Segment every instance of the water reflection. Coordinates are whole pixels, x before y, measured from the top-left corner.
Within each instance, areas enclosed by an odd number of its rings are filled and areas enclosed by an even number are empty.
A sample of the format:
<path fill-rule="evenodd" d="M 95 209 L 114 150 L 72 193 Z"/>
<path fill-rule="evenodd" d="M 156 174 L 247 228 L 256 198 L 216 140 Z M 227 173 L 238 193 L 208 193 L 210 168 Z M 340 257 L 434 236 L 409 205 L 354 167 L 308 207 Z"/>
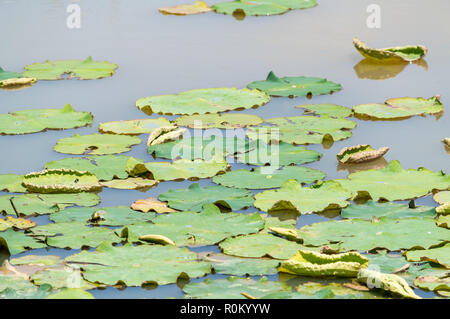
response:
<path fill-rule="evenodd" d="M 356 74 L 360 79 L 383 80 L 394 77 L 401 73 L 410 62 L 382 63 L 369 58 L 365 58 L 355 65 L 354 68 Z M 427 70 L 428 70 L 428 63 L 423 59 L 421 59 L 412 63 L 415 64 Z"/>
<path fill-rule="evenodd" d="M 386 167 L 388 163 L 384 158 L 380 158 L 375 160 L 367 162 L 353 164 L 349 164 L 339 163 L 337 167 L 337 171 L 342 171 L 347 170 L 349 174 L 361 171 L 372 169 L 381 169 Z"/>

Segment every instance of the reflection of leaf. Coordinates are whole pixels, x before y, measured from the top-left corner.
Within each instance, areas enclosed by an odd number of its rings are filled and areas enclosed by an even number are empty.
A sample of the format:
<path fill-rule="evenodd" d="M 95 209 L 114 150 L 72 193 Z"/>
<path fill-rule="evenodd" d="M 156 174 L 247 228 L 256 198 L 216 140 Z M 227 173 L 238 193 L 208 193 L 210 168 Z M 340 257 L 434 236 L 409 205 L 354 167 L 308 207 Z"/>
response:
<path fill-rule="evenodd" d="M 344 164 L 340 162 L 338 163 L 337 168 L 338 171 L 342 171 L 347 170 L 349 174 L 356 173 L 356 172 L 374 169 L 376 170 L 384 168 L 388 165 L 388 163 L 384 157 L 383 157 L 373 161 L 354 164 Z"/>
<path fill-rule="evenodd" d="M 379 80 L 383 80 L 394 77 L 401 73 L 409 63 L 404 61 L 402 62 L 400 61 L 396 63 L 382 63 L 369 58 L 365 58 L 358 63 L 354 66 L 354 70 L 358 78 L 362 79 Z"/>
<path fill-rule="evenodd" d="M 411 45 L 399 47 L 392 47 L 380 49 L 376 49 L 367 47 L 365 43 L 354 37 L 353 42 L 355 47 L 364 57 L 378 61 L 382 62 L 403 61 L 411 62 L 422 58 L 427 52 L 427 48 L 423 46 L 419 45 Z"/>

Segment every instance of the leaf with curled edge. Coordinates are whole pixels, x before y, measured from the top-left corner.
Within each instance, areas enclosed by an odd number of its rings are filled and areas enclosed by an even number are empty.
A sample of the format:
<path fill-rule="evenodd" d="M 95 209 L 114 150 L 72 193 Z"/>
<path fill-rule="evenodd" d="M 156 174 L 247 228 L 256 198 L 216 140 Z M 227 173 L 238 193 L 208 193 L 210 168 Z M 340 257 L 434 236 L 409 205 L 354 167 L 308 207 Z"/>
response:
<path fill-rule="evenodd" d="M 366 144 L 360 144 L 358 145 L 344 148 L 336 155 L 339 162 L 348 164 L 353 163 L 359 163 L 371 161 L 378 159 L 382 157 L 389 151 L 389 147 L 382 147 L 376 150 L 371 147 L 370 145 Z"/>
<path fill-rule="evenodd" d="M 406 257 L 408 261 L 418 262 L 419 261 L 428 261 L 433 262 L 439 264 L 448 269 L 450 269 L 450 243 L 448 243 L 441 247 L 434 248 L 428 249 L 417 250 L 413 250 L 406 252 Z M 447 234 L 448 234 L 448 230 L 444 230 Z"/>
<path fill-rule="evenodd" d="M 408 62 L 412 62 L 420 59 L 424 57 L 427 52 L 427 48 L 421 45 L 409 45 L 405 46 L 391 47 L 380 49 L 370 48 L 362 41 L 355 37 L 353 40 L 353 43 L 355 47 L 364 57 L 386 63 L 401 62 L 405 61 Z"/>
<path fill-rule="evenodd" d="M 213 10 L 203 1 L 199 1 L 197 0 L 194 4 L 182 5 L 178 5 L 171 7 L 162 7 L 158 9 L 161 13 L 165 14 L 174 15 L 190 15 L 209 12 Z"/>
<path fill-rule="evenodd" d="M 11 217 L 12 216 L 6 216 L 6 219 L 0 218 L 0 232 L 5 230 L 9 228 L 22 229 L 28 229 L 34 227 L 36 224 L 36 222 L 27 219 Z"/>

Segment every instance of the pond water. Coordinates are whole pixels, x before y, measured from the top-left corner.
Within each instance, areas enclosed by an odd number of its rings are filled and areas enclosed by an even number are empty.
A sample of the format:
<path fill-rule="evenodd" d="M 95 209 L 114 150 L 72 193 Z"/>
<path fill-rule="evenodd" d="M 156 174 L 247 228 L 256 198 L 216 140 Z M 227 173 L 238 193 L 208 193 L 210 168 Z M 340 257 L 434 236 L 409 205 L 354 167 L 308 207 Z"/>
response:
<path fill-rule="evenodd" d="M 1 157 L 0 174 L 11 173 L 21 174 L 41 170 L 46 162 L 69 157 L 52 149 L 58 139 L 78 134 L 96 133 L 100 122 L 148 117 L 133 105 L 139 97 L 181 92 L 189 89 L 213 87 L 243 87 L 255 80 L 263 80 L 271 69 L 279 76 L 319 76 L 343 85 L 342 91 L 329 95 L 317 96 L 309 100 L 305 98 L 273 98 L 271 102 L 259 108 L 245 111 L 265 118 L 301 115 L 302 111 L 293 106 L 311 103 L 330 103 L 348 106 L 374 102 L 382 102 L 391 97 L 430 97 L 439 93 L 445 109 L 450 103 L 450 90 L 448 85 L 450 42 L 450 26 L 446 22 L 450 8 L 450 1 L 436 0 L 430 5 L 418 0 L 341 0 L 319 0 L 319 6 L 311 9 L 292 11 L 280 16 L 248 17 L 240 21 L 231 16 L 211 13 L 183 17 L 162 15 L 157 8 L 191 1 L 146 0 L 124 1 L 117 0 L 75 1 L 47 0 L 0 0 L 0 23 L 3 29 L 2 40 L 4 49 L 0 51 L 0 64 L 5 70 L 21 72 L 25 65 L 50 59 L 83 59 L 90 55 L 96 60 L 105 60 L 120 65 L 114 77 L 91 81 L 40 81 L 31 88 L 18 91 L 0 91 L 0 107 L 2 113 L 25 109 L 61 107 L 69 102 L 76 110 L 92 112 L 95 116 L 93 126 L 74 130 L 54 131 L 22 136 L 0 136 Z M 343 147 L 367 143 L 375 147 L 388 146 L 392 149 L 385 155 L 386 161 L 399 160 L 404 168 L 425 167 L 432 170 L 450 171 L 450 159 L 441 140 L 450 135 L 450 111 L 438 118 L 431 116 L 384 122 L 359 120 L 351 138 L 336 143 L 328 150 L 316 144 L 308 147 L 324 154 L 320 161 L 306 165 L 324 171 L 329 179 L 346 177 L 347 171 L 338 169 L 335 155 Z M 371 72 L 356 66 L 362 59 L 351 43 L 355 35 L 375 48 L 408 44 L 422 44 L 430 49 L 425 59 L 427 66 L 412 64 L 401 70 L 390 68 Z M 138 198 L 155 197 L 169 189 L 187 187 L 191 182 L 165 182 L 146 192 L 105 189 L 101 194 L 102 206 L 129 205 Z M 175 284 L 151 290 L 140 288 L 93 290 L 95 298 L 147 298 L 182 297 L 182 292 Z M 81 8 L 81 29 L 66 28 L 66 7 L 77 2 Z M 373 2 L 381 6 L 381 29 L 371 29 L 366 26 L 367 6 Z M 125 154 L 149 160 L 144 142 Z M 298 226 L 328 219 L 317 215 L 299 217 Z M 34 251 L 30 253 L 67 255 L 78 251 L 51 249 Z M 436 205 L 429 196 L 418 200 L 417 204 Z M 38 217 L 39 224 L 48 223 L 48 217 Z M 214 184 L 209 180 L 200 180 L 201 186 Z M 383 80 L 373 80 L 366 77 L 390 77 Z M 200 249 L 209 251 L 217 247 Z"/>

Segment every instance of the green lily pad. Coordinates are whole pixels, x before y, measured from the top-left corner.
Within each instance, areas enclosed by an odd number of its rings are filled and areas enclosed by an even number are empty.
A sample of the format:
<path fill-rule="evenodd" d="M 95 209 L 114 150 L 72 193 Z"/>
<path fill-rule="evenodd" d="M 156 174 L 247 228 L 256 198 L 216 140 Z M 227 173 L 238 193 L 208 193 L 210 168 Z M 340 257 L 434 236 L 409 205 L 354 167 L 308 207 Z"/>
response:
<path fill-rule="evenodd" d="M 94 192 L 102 191 L 102 187 L 95 175 L 90 172 L 81 172 L 76 170 L 66 169 L 50 169 L 24 175 L 23 184 L 29 192 L 46 193 L 71 193 Z"/>
<path fill-rule="evenodd" d="M 11 259 L 9 262 L 11 265 L 20 266 L 28 266 L 32 265 L 41 266 L 51 266 L 61 264 L 61 260 L 59 256 L 49 255 L 27 255 L 20 257 Z"/>
<path fill-rule="evenodd" d="M 304 109 L 304 114 L 312 114 L 322 116 L 328 116 L 334 118 L 343 118 L 348 117 L 352 115 L 352 110 L 344 106 L 337 105 L 333 104 L 308 104 L 304 105 L 299 105 L 295 107 Z"/>
<path fill-rule="evenodd" d="M 99 134 L 81 135 L 75 134 L 74 136 L 66 138 L 59 139 L 54 148 L 54 150 L 60 153 L 74 154 L 108 155 L 130 151 L 132 145 L 136 145 L 141 143 L 141 141 L 138 137 L 132 136 L 109 134 Z"/>
<path fill-rule="evenodd" d="M 22 186 L 23 175 L 11 174 L 0 174 L 0 191 L 5 191 L 9 192 L 22 193 L 26 192 L 26 188 Z"/>
<path fill-rule="evenodd" d="M 13 275 L 5 274 L 0 274 L 0 298 L 9 299 L 6 295 L 11 294 L 12 290 L 17 292 L 19 294 L 30 294 L 35 292 L 37 287 L 32 284 L 29 280 L 22 276 L 14 274 Z"/>
<path fill-rule="evenodd" d="M 8 229 L 5 231 L 0 233 L 0 247 L 6 247 L 9 251 L 11 255 L 18 254 L 25 251 L 29 249 L 36 249 L 46 247 L 44 243 L 36 241 L 35 239 L 21 232 L 14 231 L 13 229 Z"/>
<path fill-rule="evenodd" d="M 420 98 L 414 98 L 408 97 L 387 99 L 384 104 L 362 104 L 353 107 L 353 111 L 358 117 L 372 119 L 389 120 L 404 119 L 418 115 L 430 114 L 431 115 L 443 112 L 443 106 L 438 96 L 435 96 L 428 99 Z"/>
<path fill-rule="evenodd" d="M 93 225 L 116 226 L 120 226 L 144 222 L 149 222 L 157 215 L 153 213 L 141 213 L 125 206 L 117 206 L 115 207 L 104 207 L 100 208 L 96 207 L 81 207 L 69 208 L 50 215 L 50 219 L 56 223 L 64 223 L 71 222 L 88 223 Z"/>
<path fill-rule="evenodd" d="M 317 5 L 317 1 L 313 0 L 298 1 L 292 0 L 237 0 L 233 1 L 223 2 L 212 5 L 212 8 L 218 13 L 233 15 L 237 13 L 243 13 L 244 15 L 255 16 L 265 16 L 282 14 L 292 9 L 304 9 L 313 7 Z"/>
<path fill-rule="evenodd" d="M 289 179 L 294 179 L 299 183 L 309 184 L 324 178 L 325 174 L 319 170 L 296 166 L 287 166 L 275 171 L 271 174 L 265 173 L 260 167 L 253 170 L 240 169 L 228 172 L 224 174 L 215 176 L 213 180 L 214 183 L 229 187 L 252 189 L 266 189 L 279 187 Z"/>
<path fill-rule="evenodd" d="M 280 263 L 279 260 L 266 259 L 254 258 L 242 258 L 220 254 L 216 254 L 212 253 L 207 255 L 202 259 L 211 263 L 216 274 L 223 274 L 237 276 L 252 276 L 273 275 L 277 273 L 277 268 Z"/>
<path fill-rule="evenodd" d="M 10 215 L 38 215 L 54 213 L 67 207 L 76 205 L 79 206 L 94 206 L 100 203 L 100 198 L 98 195 L 91 193 L 76 193 L 72 194 L 35 194 L 13 195 L 0 196 L 0 212 Z"/>
<path fill-rule="evenodd" d="M 329 94 L 341 90 L 341 85 L 322 78 L 301 76 L 297 77 L 287 77 L 279 78 L 271 71 L 268 75 L 266 81 L 256 81 L 249 84 L 248 87 L 252 89 L 257 89 L 263 91 L 272 96 L 295 97 L 311 95 L 316 95 Z"/>
<path fill-rule="evenodd" d="M 433 172 L 424 168 L 412 169 L 404 170 L 398 161 L 394 160 L 388 163 L 387 167 L 380 169 L 371 169 L 350 174 L 346 179 L 342 179 L 336 180 L 346 189 L 354 193 L 354 196 L 365 196 L 369 195 L 374 200 L 384 199 L 389 201 L 413 199 L 424 196 L 435 190 L 447 189 L 450 185 L 450 175 L 447 175 L 442 172 Z"/>
<path fill-rule="evenodd" d="M 33 221 L 21 218 L 15 218 L 7 215 L 6 219 L 0 218 L 0 232 L 5 230 L 9 228 L 22 229 L 26 229 L 34 227 L 37 224 Z"/>
<path fill-rule="evenodd" d="M 265 165 L 278 166 L 276 165 L 284 166 L 292 164 L 302 164 L 317 161 L 322 157 L 322 154 L 312 150 L 309 150 L 304 147 L 297 147 L 287 143 L 271 144 L 267 144 L 260 140 L 256 140 L 250 147 L 248 152 L 244 153 L 238 153 L 236 156 L 239 162 L 252 165 Z"/>
<path fill-rule="evenodd" d="M 450 229 L 450 215 L 440 215 L 437 220 L 436 222 L 439 227 L 444 227 Z"/>
<path fill-rule="evenodd" d="M 228 113 L 223 114 L 212 114 L 190 115 L 186 115 L 182 117 L 176 119 L 175 123 L 179 126 L 185 126 L 191 128 L 202 129 L 217 128 L 222 129 L 226 129 L 243 128 L 249 126 L 257 125 L 262 123 L 263 119 L 256 115 L 248 114 Z"/>
<path fill-rule="evenodd" d="M 355 47 L 364 57 L 378 61 L 383 62 L 391 63 L 396 62 L 404 62 L 402 61 L 410 62 L 418 60 L 422 58 L 427 52 L 427 48 L 423 46 L 419 45 L 410 45 L 406 46 L 392 47 L 380 49 L 371 48 L 367 47 L 365 43 L 354 37 L 353 42 Z"/>
<path fill-rule="evenodd" d="M 153 283 L 160 285 L 175 283 L 179 277 L 185 278 L 187 277 L 194 278 L 201 277 L 207 274 L 211 271 L 211 264 L 197 260 L 197 255 L 186 248 L 180 248 L 173 246 L 151 245 L 129 246 L 113 247 L 107 241 L 92 252 L 85 251 L 65 258 L 66 262 L 72 262 L 81 263 L 80 267 L 84 270 L 83 276 L 87 281 L 101 283 L 109 285 L 114 285 L 118 283 L 122 283 L 128 286 L 141 286 L 142 284 Z"/>
<path fill-rule="evenodd" d="M 441 265 L 450 270 L 450 243 L 448 243 L 441 247 L 429 249 L 421 250 L 412 250 L 407 252 L 406 255 L 407 260 L 416 262 L 419 261 L 428 261 L 436 263 Z M 448 230 L 444 230 L 444 234 L 448 234 Z"/>
<path fill-rule="evenodd" d="M 127 162 L 132 157 L 123 155 L 106 155 L 102 156 L 92 156 L 83 158 L 77 157 L 63 159 L 49 162 L 45 165 L 45 169 L 70 169 L 90 172 L 97 176 L 100 181 L 108 181 L 115 178 L 124 179 L 129 176 L 126 170 Z M 142 160 L 133 158 L 136 160 L 143 162 Z"/>
<path fill-rule="evenodd" d="M 114 134 L 131 135 L 149 134 L 159 127 L 163 127 L 171 125 L 170 121 L 162 117 L 155 119 L 142 119 L 134 120 L 116 121 L 100 123 L 99 126 L 99 131 L 102 133 Z"/>
<path fill-rule="evenodd" d="M 266 233 L 260 233 L 258 234 L 254 234 L 229 238 L 219 244 L 219 246 L 224 254 L 241 257 L 255 258 L 268 257 L 276 259 L 287 259 L 294 255 L 299 249 L 320 250 L 314 247 L 310 248 L 294 242 Z"/>
<path fill-rule="evenodd" d="M 120 238 L 116 236 L 113 230 L 107 228 L 97 227 L 91 227 L 87 226 L 83 223 L 75 222 L 61 222 L 61 223 L 41 225 L 32 229 L 31 234 L 36 238 L 46 242 L 50 246 L 60 248 L 82 249 L 82 247 L 96 247 L 106 240 L 116 243 L 120 242 Z"/>
<path fill-rule="evenodd" d="M 0 114 L 0 134 L 10 134 L 8 135 L 24 134 L 40 132 L 48 129 L 55 130 L 76 128 L 86 126 L 92 123 L 93 117 L 91 113 L 87 112 L 77 112 L 68 104 L 61 109 L 33 109 L 4 114 Z"/>
<path fill-rule="evenodd" d="M 287 229 L 296 229 L 295 226 L 297 222 L 297 220 L 295 219 L 291 219 L 281 220 L 277 217 L 273 217 L 267 214 L 261 214 L 261 216 L 264 220 L 265 222 L 265 226 L 263 230 L 259 233 L 266 233 L 271 232 L 270 228 L 277 227 L 279 227 Z"/>
<path fill-rule="evenodd" d="M 247 190 L 243 189 L 230 188 L 222 186 L 211 186 L 201 187 L 197 182 L 184 189 L 172 189 L 159 195 L 159 199 L 162 201 L 167 201 L 170 207 L 180 210 L 189 211 L 200 211 L 204 204 L 210 203 L 231 210 L 239 210 L 253 205 L 253 193 Z"/>
<path fill-rule="evenodd" d="M 221 213 L 218 207 L 207 203 L 201 213 L 191 212 L 176 212 L 169 214 L 162 214 L 153 219 L 153 223 L 143 223 L 126 226 L 121 233 L 123 237 L 127 237 L 129 242 L 136 242 L 141 237 L 147 235 L 162 235 L 172 240 L 179 246 L 183 246 L 187 245 L 192 246 L 213 245 L 229 237 L 243 234 L 256 233 L 264 227 L 264 222 L 257 213 L 249 215 L 238 213 Z"/>
<path fill-rule="evenodd" d="M 297 117 L 275 118 L 264 120 L 271 125 L 257 126 L 248 128 L 246 133 L 249 138 L 253 140 L 260 139 L 271 141 L 280 141 L 296 145 L 303 144 L 320 144 L 329 140 L 336 141 L 348 138 L 352 135 L 350 129 L 356 127 L 356 123 L 344 118 L 338 118 L 310 116 L 295 116 Z"/>
<path fill-rule="evenodd" d="M 450 277 L 448 276 L 444 277 L 428 276 L 423 276 L 425 277 L 420 277 L 415 280 L 414 284 L 421 289 L 431 291 L 450 291 Z"/>
<path fill-rule="evenodd" d="M 80 288 L 66 288 L 58 292 L 51 294 L 46 297 L 46 299 L 95 299 L 92 294 Z"/>
<path fill-rule="evenodd" d="M 186 294 L 184 298 L 191 299 L 245 299 L 244 294 L 250 295 L 256 298 L 266 295 L 273 292 L 286 291 L 290 290 L 291 288 L 276 281 L 270 281 L 265 277 L 263 277 L 258 280 L 247 278 L 241 278 L 232 276 L 225 279 L 218 279 L 216 280 L 206 279 L 202 282 L 194 283 L 190 283 L 183 287 L 183 292 Z"/>
<path fill-rule="evenodd" d="M 438 204 L 443 205 L 447 203 L 450 203 L 450 191 L 443 191 L 436 193 L 433 197 L 433 198 Z"/>
<path fill-rule="evenodd" d="M 63 265 L 65 266 L 46 268 L 36 272 L 30 276 L 30 280 L 36 285 L 40 286 L 46 284 L 51 285 L 53 289 L 70 288 L 79 288 L 85 290 L 94 289 L 98 286 L 88 282 L 82 278 L 81 273 L 79 268 L 75 267 L 71 267 L 67 265 Z"/>
<path fill-rule="evenodd" d="M 45 285 L 38 287 L 30 283 L 31 285 L 30 287 L 23 289 L 18 289 L 14 287 L 14 283 L 12 288 L 7 288 L 0 292 L 0 299 L 43 299 L 47 297 L 51 292 L 51 285 Z"/>
<path fill-rule="evenodd" d="M 241 89 L 231 88 L 210 88 L 206 89 L 199 89 L 187 91 L 177 94 L 164 95 L 141 98 L 136 102 L 136 106 L 141 110 L 148 114 L 155 113 L 171 115 L 176 114 L 194 114 L 217 113 L 231 110 L 244 109 L 261 106 L 269 102 L 270 98 L 267 94 L 258 90 Z"/>
<path fill-rule="evenodd" d="M 101 62 L 93 61 L 90 56 L 85 60 L 72 60 L 48 61 L 41 63 L 36 63 L 25 66 L 25 71 L 22 75 L 25 77 L 32 77 L 41 80 L 57 80 L 62 79 L 61 75 L 65 74 L 69 74 L 71 78 L 79 78 L 83 80 L 90 79 L 97 79 L 112 76 L 118 67 L 118 65 L 107 62 Z"/>
<path fill-rule="evenodd" d="M 352 204 L 341 211 L 342 218 L 354 218 L 370 220 L 374 217 L 376 218 L 385 217 L 393 219 L 415 217 L 436 217 L 436 212 L 434 207 L 426 206 L 422 206 L 411 208 L 406 204 L 402 204 L 389 202 L 385 203 L 379 203 L 370 200 L 365 204 L 359 204 L 361 205 Z"/>
<path fill-rule="evenodd" d="M 159 183 L 159 181 L 157 181 L 138 177 L 136 178 L 129 178 L 121 180 L 117 179 L 109 181 L 103 182 L 101 182 L 101 185 L 110 188 L 121 189 L 136 190 L 140 190 L 145 191 Z"/>
<path fill-rule="evenodd" d="M 15 78 L 21 78 L 22 76 L 22 74 L 15 72 L 10 72 L 4 71 L 4 69 L 0 67 L 0 82 L 2 82 L 4 80 Z"/>
<path fill-rule="evenodd" d="M 340 163 L 349 164 L 354 164 L 366 162 L 371 161 L 378 159 L 382 157 L 389 151 L 389 147 L 382 147 L 377 150 L 373 149 L 370 145 L 366 144 L 360 144 L 358 145 L 344 148 L 337 154 L 337 158 Z"/>
<path fill-rule="evenodd" d="M 368 251 L 377 248 L 385 248 L 392 251 L 416 248 L 428 248 L 443 243 L 448 237 L 448 230 L 437 226 L 434 219 L 429 217 L 417 218 L 410 218 L 394 219 L 383 217 L 370 221 L 358 219 L 340 220 L 333 220 L 317 223 L 302 227 L 299 231 L 299 235 L 303 240 L 303 244 L 318 246 L 336 242 L 340 243 L 343 250 L 349 250 Z M 427 234 L 423 236 L 419 236 L 416 234 Z"/>
<path fill-rule="evenodd" d="M 306 214 L 322 211 L 328 209 L 341 208 L 349 205 L 347 199 L 351 197 L 351 193 L 342 187 L 337 183 L 333 181 L 328 181 L 320 182 L 309 187 L 304 187 L 295 180 L 288 180 L 282 185 L 280 189 L 264 191 L 255 195 L 255 201 L 254 206 L 263 211 L 271 212 L 280 211 L 295 211 L 299 213 Z"/>

